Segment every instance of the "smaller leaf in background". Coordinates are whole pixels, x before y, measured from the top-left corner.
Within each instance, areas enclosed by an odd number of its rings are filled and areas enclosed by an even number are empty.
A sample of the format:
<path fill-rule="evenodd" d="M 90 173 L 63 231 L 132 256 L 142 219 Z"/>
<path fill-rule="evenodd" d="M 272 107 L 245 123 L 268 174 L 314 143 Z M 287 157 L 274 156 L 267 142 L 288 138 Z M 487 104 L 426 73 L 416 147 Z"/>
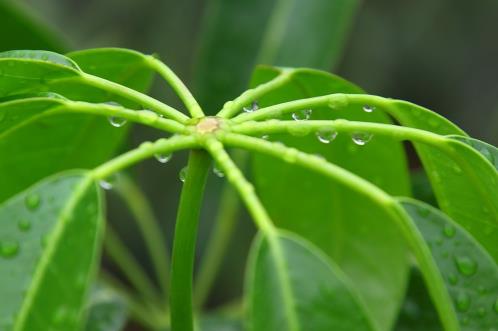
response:
<path fill-rule="evenodd" d="M 200 48 L 197 58 L 195 85 L 201 104 L 211 115 L 221 108 L 222 103 L 233 98 L 244 90 L 249 80 L 251 71 L 256 64 L 272 64 L 290 66 L 306 66 L 327 70 L 336 64 L 341 56 L 347 34 L 359 4 L 359 0 L 325 0 L 303 1 L 271 0 L 238 1 L 224 0 L 213 0 L 208 2 Z"/>
<path fill-rule="evenodd" d="M 400 202 L 418 229 L 431 253 L 446 287 L 441 291 L 447 291 L 453 302 L 445 303 L 451 305 L 457 317 L 462 331 L 491 330 L 498 325 L 498 313 L 496 305 L 498 298 L 498 266 L 482 246 L 468 233 L 460 226 L 438 210 L 424 203 L 401 197 Z"/>
<path fill-rule="evenodd" d="M 351 331 L 376 330 L 367 314 L 364 306 L 356 292 L 344 274 L 323 255 L 320 251 L 304 240 L 294 235 L 281 233 L 275 239 L 268 239 L 263 236 L 257 238 L 253 246 L 246 277 L 249 330 L 260 331 L 281 331 L 302 330 L 325 331 Z M 275 254 L 276 248 L 270 245 L 278 245 L 281 254 Z M 275 240 L 274 244 L 268 241 Z"/>
<path fill-rule="evenodd" d="M 29 8 L 23 6 L 21 2 L 16 0 L 2 0 L 0 3 L 0 29 L 5 32 L 0 35 L 0 51 L 16 49 L 41 49 L 60 52 L 65 51 L 68 47 L 66 42 L 59 33 L 47 26 L 47 24 L 30 12 Z"/>
<path fill-rule="evenodd" d="M 9 305 L 0 305 L 0 325 L 2 329 L 23 331 L 34 330 L 48 330 L 53 327 L 62 330 L 75 330 L 80 325 L 87 292 L 91 284 L 99 262 L 103 225 L 101 199 L 97 185 L 83 172 L 69 172 L 48 178 L 0 205 L 0 241 L 1 245 L 0 268 L 0 298 Z"/>
<path fill-rule="evenodd" d="M 88 306 L 87 321 L 84 330 L 87 331 L 121 331 L 125 325 L 127 320 L 127 305 L 125 299 L 116 292 L 103 284 L 97 283 L 94 287 L 87 304 Z"/>
<path fill-rule="evenodd" d="M 212 314 L 206 315 L 201 317 L 199 323 L 199 330 L 202 331 L 244 331 L 243 323 L 238 319 L 227 316 L 220 314 Z"/>

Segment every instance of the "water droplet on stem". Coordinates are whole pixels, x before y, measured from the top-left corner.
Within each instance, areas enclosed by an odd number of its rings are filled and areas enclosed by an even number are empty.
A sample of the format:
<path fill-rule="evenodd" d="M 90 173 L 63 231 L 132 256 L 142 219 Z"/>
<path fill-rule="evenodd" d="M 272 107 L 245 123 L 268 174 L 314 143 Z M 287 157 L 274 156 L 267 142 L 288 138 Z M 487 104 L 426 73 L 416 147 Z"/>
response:
<path fill-rule="evenodd" d="M 311 109 L 308 109 L 304 110 L 300 110 L 293 113 L 292 114 L 292 118 L 297 121 L 307 120 L 311 117 L 312 111 Z"/>
<path fill-rule="evenodd" d="M 315 133 L 319 141 L 322 143 L 328 144 L 336 138 L 338 134 L 337 131 L 336 131 L 332 129 L 322 129 Z"/>
<path fill-rule="evenodd" d="M 372 138 L 374 136 L 370 133 L 364 132 L 356 132 L 351 135 L 353 141 L 356 145 L 363 146 L 367 144 Z"/>

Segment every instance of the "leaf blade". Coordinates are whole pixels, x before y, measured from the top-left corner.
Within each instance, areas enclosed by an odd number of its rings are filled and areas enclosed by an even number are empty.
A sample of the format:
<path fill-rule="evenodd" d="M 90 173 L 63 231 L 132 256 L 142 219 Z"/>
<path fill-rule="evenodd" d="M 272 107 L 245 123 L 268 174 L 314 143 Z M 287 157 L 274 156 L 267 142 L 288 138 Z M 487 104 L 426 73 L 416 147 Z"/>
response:
<path fill-rule="evenodd" d="M 80 322 L 87 290 L 96 270 L 100 254 L 100 244 L 103 228 L 99 191 L 90 178 L 82 172 L 73 172 L 51 177 L 5 202 L 0 208 L 0 220 L 2 224 L 2 235 L 18 243 L 18 251 L 7 259 L 2 259 L 0 266 L 4 278 L 1 284 L 2 297 L 9 298 L 10 305 L 1 305 L 0 321 L 5 328 L 9 325 L 15 330 L 27 330 L 44 329 L 52 325 L 68 329 L 76 328 Z M 73 255 L 73 251 L 79 251 L 77 260 Z M 11 319 L 16 314 L 15 322 Z"/>

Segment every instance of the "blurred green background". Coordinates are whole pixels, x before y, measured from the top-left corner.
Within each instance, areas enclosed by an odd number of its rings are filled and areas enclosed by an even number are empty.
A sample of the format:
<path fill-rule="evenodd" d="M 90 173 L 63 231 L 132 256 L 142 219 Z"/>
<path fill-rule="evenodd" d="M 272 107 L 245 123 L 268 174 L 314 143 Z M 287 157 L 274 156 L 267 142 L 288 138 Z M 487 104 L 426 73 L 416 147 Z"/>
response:
<path fill-rule="evenodd" d="M 411 101 L 436 111 L 453 121 L 473 136 L 497 145 L 498 139 L 498 3 L 494 0 L 467 1 L 461 0 L 427 0 L 409 1 L 377 0 L 360 2 L 353 15 L 345 40 L 337 41 L 344 47 L 320 67 L 327 68 L 364 88 L 369 93 Z M 222 0 L 17 0 L 14 7 L 6 6 L 0 10 L 0 19 L 6 27 L 0 38 L 0 50 L 19 48 L 30 49 L 47 48 L 60 51 L 99 47 L 126 47 L 149 53 L 157 53 L 191 87 L 209 113 L 214 113 L 224 101 L 242 92 L 249 79 L 251 69 L 259 57 L 253 45 L 261 43 L 261 19 L 268 16 L 276 1 L 236 0 L 229 2 L 228 14 L 220 11 Z M 176 155 L 166 166 L 152 160 L 135 167 L 132 171 L 149 198 L 170 242 L 181 185 L 177 173 L 186 163 L 185 155 Z M 241 215 L 222 273 L 209 301 L 211 306 L 236 299 L 241 291 L 246 253 L 254 230 L 246 215 Z M 109 196 L 109 220 L 115 224 L 125 241 L 150 271 L 149 263 L 144 253 L 143 244 L 122 202 L 111 192 Z M 224 180 L 212 175 L 208 183 L 198 249 L 200 258 L 216 211 L 219 192 Z M 23 31 L 9 26 L 9 18 L 27 13 L 49 29 L 32 39 L 23 38 Z M 135 146 L 144 140 L 159 138 L 157 132 L 134 126 L 123 151 Z M 319 49 L 315 34 L 299 34 L 299 19 L 289 22 L 286 28 L 302 38 L 301 51 L 305 53 L 308 48 Z M 156 96 L 179 108 L 179 101 L 164 84 L 155 82 L 152 92 Z M 224 39 L 212 41 L 219 28 L 229 31 Z M 210 43 L 216 43 L 219 52 L 214 54 L 205 47 Z M 329 33 L 326 19 L 319 28 L 322 33 Z M 275 63 L 287 65 L 285 57 L 276 57 Z M 242 68 L 236 76 L 232 74 L 235 67 Z M 50 38 L 52 31 L 63 38 Z M 113 269 L 112 263 L 106 261 L 107 268 Z M 330 39 L 338 36 L 330 31 Z M 310 65 L 306 61 L 297 65 Z M 26 21 L 26 28 L 33 24 Z M 339 19 L 331 15 L 330 20 Z"/>

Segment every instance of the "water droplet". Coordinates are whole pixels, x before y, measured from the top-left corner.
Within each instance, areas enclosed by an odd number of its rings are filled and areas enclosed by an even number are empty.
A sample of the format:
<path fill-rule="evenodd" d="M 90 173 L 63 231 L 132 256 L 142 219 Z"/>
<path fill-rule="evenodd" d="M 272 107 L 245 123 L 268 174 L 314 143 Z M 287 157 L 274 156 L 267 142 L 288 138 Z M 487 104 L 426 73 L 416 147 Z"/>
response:
<path fill-rule="evenodd" d="M 221 178 L 225 177 L 225 174 L 221 168 L 216 164 L 214 164 L 213 168 L 213 172 L 217 177 Z"/>
<path fill-rule="evenodd" d="M 332 129 L 322 129 L 318 131 L 317 130 L 316 135 L 318 139 L 321 143 L 328 144 L 336 138 L 338 134 L 337 131 L 336 131 Z"/>
<path fill-rule="evenodd" d="M 113 188 L 113 184 L 109 181 L 105 180 L 100 180 L 99 183 L 99 185 L 102 189 L 107 190 L 111 190 Z"/>
<path fill-rule="evenodd" d="M 172 154 L 163 154 L 157 153 L 159 154 L 155 154 L 155 157 L 157 161 L 164 164 L 171 160 L 172 156 Z"/>
<path fill-rule="evenodd" d="M 31 222 L 27 219 L 23 218 L 18 221 L 18 227 L 20 231 L 25 232 L 29 230 L 30 230 L 31 226 Z"/>
<path fill-rule="evenodd" d="M 18 254 L 19 250 L 19 244 L 16 240 L 10 239 L 5 239 L 7 240 L 2 240 L 0 243 L 0 255 L 4 258 L 12 258 L 16 256 Z"/>
<path fill-rule="evenodd" d="M 352 139 L 355 144 L 360 146 L 364 146 L 365 145 L 371 140 L 373 136 L 371 133 L 363 132 L 356 132 L 352 134 Z"/>
<path fill-rule="evenodd" d="M 269 140 L 269 135 L 266 134 L 266 135 L 261 136 L 261 138 L 265 140 Z"/>
<path fill-rule="evenodd" d="M 449 238 L 453 238 L 454 237 L 456 233 L 456 228 L 449 224 L 446 224 L 444 227 L 443 232 L 445 236 Z"/>
<path fill-rule="evenodd" d="M 471 302 L 470 296 L 464 292 L 460 292 L 457 296 L 456 301 L 456 305 L 458 310 L 462 312 L 464 312 L 468 310 L 470 308 Z"/>
<path fill-rule="evenodd" d="M 179 173 L 179 178 L 181 182 L 185 182 L 186 181 L 187 173 L 188 169 L 187 171 L 187 166 L 186 166 L 182 168 Z"/>
<path fill-rule="evenodd" d="M 29 194 L 28 194 L 25 199 L 25 204 L 28 209 L 34 211 L 32 210 L 36 210 L 39 206 L 41 201 L 39 194 L 33 193 Z"/>
<path fill-rule="evenodd" d="M 460 273 L 466 276 L 470 276 L 474 275 L 477 271 L 478 266 L 476 262 L 470 258 L 468 257 L 456 257 L 455 260 L 456 266 Z"/>
<path fill-rule="evenodd" d="M 243 110 L 244 112 L 249 113 L 253 112 L 259 109 L 259 105 L 257 101 L 253 101 L 250 106 L 244 107 Z"/>
<path fill-rule="evenodd" d="M 115 116 L 110 116 L 108 119 L 110 124 L 115 127 L 119 127 L 117 128 L 124 126 L 127 122 L 128 121 L 124 118 L 119 117 Z"/>
<path fill-rule="evenodd" d="M 306 120 L 307 120 L 311 117 L 312 111 L 311 109 L 307 109 L 305 110 L 300 110 L 293 113 L 292 114 L 292 118 L 297 121 Z"/>
<path fill-rule="evenodd" d="M 363 108 L 364 111 L 368 113 L 372 113 L 375 109 L 375 107 L 370 105 L 364 105 Z"/>
<path fill-rule="evenodd" d="M 448 280 L 451 285 L 456 285 L 458 282 L 458 276 L 454 274 L 450 274 L 448 277 Z"/>

